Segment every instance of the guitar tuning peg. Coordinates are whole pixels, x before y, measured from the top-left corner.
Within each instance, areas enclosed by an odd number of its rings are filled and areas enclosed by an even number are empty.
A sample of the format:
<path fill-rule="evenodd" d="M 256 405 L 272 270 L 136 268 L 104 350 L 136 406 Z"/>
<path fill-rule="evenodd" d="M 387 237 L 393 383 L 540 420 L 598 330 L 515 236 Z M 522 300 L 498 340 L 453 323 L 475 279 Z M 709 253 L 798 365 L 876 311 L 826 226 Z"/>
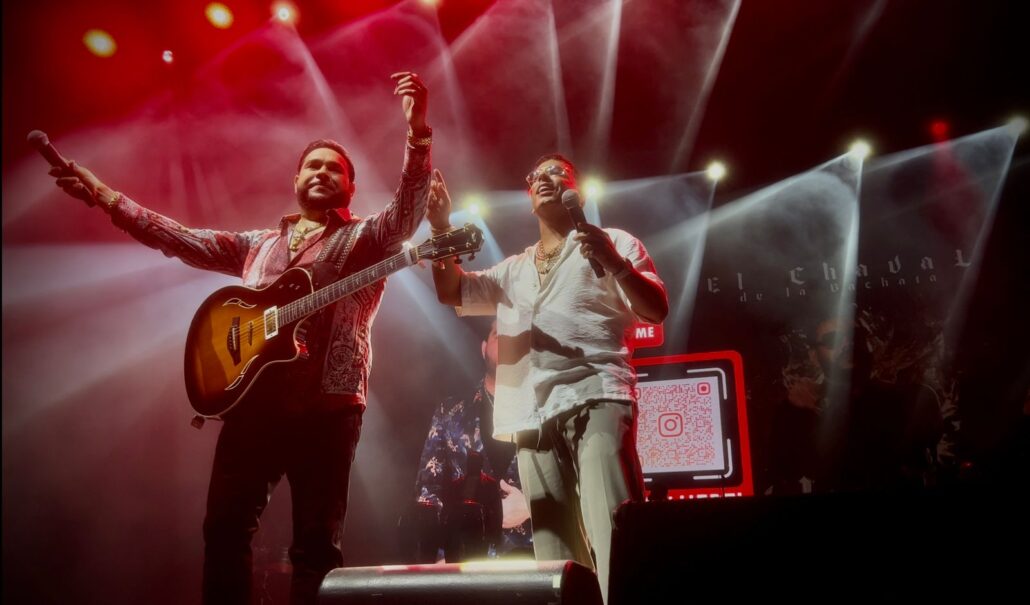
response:
<path fill-rule="evenodd" d="M 469 255 L 469 259 L 470 261 L 475 259 L 476 254 L 474 252 Z"/>
<path fill-rule="evenodd" d="M 455 264 L 458 265 L 462 264 L 462 258 L 461 260 L 460 256 L 456 256 L 455 259 Z"/>

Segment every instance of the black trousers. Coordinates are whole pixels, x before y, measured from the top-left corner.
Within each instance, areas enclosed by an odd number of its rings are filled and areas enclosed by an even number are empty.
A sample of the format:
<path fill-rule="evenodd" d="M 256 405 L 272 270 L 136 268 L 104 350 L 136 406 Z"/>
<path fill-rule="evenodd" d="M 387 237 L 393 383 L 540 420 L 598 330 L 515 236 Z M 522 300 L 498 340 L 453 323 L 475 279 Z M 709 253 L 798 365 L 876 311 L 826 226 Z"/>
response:
<path fill-rule="evenodd" d="M 217 442 L 204 523 L 205 554 L 203 576 L 203 602 L 208 605 L 223 604 L 246 605 L 250 602 L 252 563 L 251 540 L 259 525 L 259 519 L 280 479 L 285 475 L 291 487 L 293 540 L 289 553 L 292 564 L 291 603 L 295 605 L 315 603 L 320 584 L 327 572 L 342 565 L 340 542 L 347 505 L 350 471 L 361 428 L 361 408 L 301 414 L 268 413 L 266 406 L 227 417 Z"/>

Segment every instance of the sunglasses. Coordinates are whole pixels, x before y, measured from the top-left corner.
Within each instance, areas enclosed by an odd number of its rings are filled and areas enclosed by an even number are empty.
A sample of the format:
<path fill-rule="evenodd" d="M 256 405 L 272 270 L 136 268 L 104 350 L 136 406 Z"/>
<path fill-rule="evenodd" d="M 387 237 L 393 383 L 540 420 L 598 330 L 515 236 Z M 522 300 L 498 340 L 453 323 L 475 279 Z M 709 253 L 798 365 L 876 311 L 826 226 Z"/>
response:
<path fill-rule="evenodd" d="M 527 184 L 532 185 L 540 176 L 545 174 L 551 176 L 555 176 L 563 178 L 568 177 L 568 172 L 566 168 L 558 164 L 554 164 L 547 167 L 541 167 L 534 170 L 525 177 Z"/>

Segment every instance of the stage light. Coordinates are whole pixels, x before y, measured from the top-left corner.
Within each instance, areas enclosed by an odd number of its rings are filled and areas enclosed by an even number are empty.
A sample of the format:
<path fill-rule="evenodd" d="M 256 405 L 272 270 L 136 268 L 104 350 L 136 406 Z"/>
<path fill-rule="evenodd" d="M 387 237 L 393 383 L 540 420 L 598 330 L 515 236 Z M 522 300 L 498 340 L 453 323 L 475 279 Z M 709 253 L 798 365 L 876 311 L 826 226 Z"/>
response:
<path fill-rule="evenodd" d="M 872 153 L 872 149 L 869 143 L 862 139 L 858 139 L 852 143 L 849 149 L 849 152 L 860 159 L 865 159 Z"/>
<path fill-rule="evenodd" d="M 210 23 L 215 27 L 221 29 L 227 29 L 232 25 L 234 17 L 230 9 L 224 4 L 216 2 L 207 5 L 205 9 L 205 14 Z"/>
<path fill-rule="evenodd" d="M 724 164 L 718 161 L 711 162 L 706 170 L 707 177 L 711 180 L 717 182 L 726 176 L 727 170 Z"/>
<path fill-rule="evenodd" d="M 935 142 L 942 142 L 948 139 L 950 134 L 950 125 L 947 121 L 940 119 L 932 121 L 930 125 L 930 132 Z"/>
<path fill-rule="evenodd" d="M 294 4 L 284 1 L 274 3 L 272 9 L 274 18 L 283 23 L 290 25 L 295 25 L 298 20 L 299 16 L 297 8 Z"/>
<path fill-rule="evenodd" d="M 97 56 L 106 58 L 111 56 L 117 51 L 117 46 L 112 36 L 105 31 L 97 29 L 93 29 L 86 31 L 83 37 L 83 42 L 92 54 Z"/>
<path fill-rule="evenodd" d="M 485 204 L 482 196 L 478 194 L 466 194 L 463 198 L 462 204 L 465 210 L 470 214 L 474 216 L 480 216 L 484 209 Z"/>
<path fill-rule="evenodd" d="M 586 199 L 596 202 L 603 196 L 605 189 L 603 181 L 595 177 L 588 177 L 584 180 L 583 189 L 583 193 Z"/>
<path fill-rule="evenodd" d="M 420 0 L 420 3 L 428 7 L 436 7 L 440 5 L 441 1 L 442 0 Z"/>
<path fill-rule="evenodd" d="M 174 61 L 174 53 L 170 50 L 164 50 L 162 53 L 162 61 L 167 64 L 172 64 Z"/>
<path fill-rule="evenodd" d="M 1007 125 L 1017 137 L 1020 136 L 1026 132 L 1028 124 L 1027 118 L 1020 116 L 1015 116 L 1008 121 Z"/>

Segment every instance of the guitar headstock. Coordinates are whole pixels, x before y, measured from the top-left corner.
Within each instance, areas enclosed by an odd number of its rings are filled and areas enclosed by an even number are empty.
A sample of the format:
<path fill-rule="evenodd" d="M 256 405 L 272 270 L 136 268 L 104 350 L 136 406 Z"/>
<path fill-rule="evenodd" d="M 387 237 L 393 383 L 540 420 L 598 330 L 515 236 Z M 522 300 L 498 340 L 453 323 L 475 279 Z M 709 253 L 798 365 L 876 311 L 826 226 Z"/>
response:
<path fill-rule="evenodd" d="M 475 254 L 481 250 L 484 238 L 482 230 L 470 223 L 466 223 L 465 225 L 445 233 L 433 236 L 418 247 L 418 258 L 435 261 L 468 254 L 470 259 L 474 258 Z"/>

